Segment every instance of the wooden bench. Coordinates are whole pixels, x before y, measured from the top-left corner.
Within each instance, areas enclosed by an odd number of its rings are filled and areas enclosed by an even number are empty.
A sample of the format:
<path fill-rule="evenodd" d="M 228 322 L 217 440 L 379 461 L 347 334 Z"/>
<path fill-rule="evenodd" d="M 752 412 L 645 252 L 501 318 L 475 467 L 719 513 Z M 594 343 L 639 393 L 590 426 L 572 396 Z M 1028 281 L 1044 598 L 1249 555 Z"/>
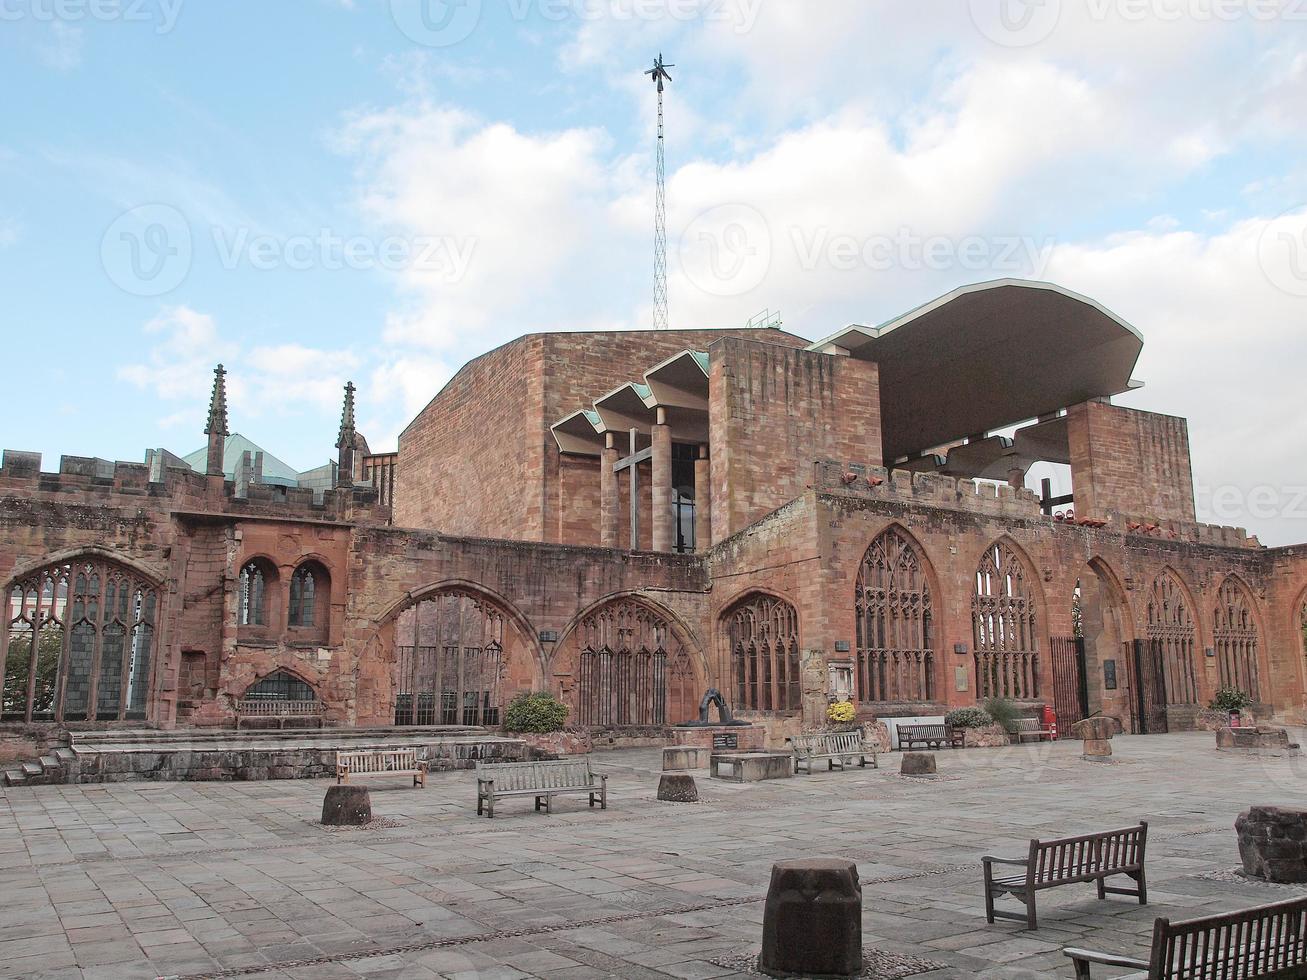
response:
<path fill-rule="evenodd" d="M 255 718 L 277 718 L 279 729 L 284 728 L 285 719 L 316 718 L 321 728 L 325 725 L 326 704 L 318 700 L 291 700 L 268 698 L 243 698 L 235 701 L 236 730 L 240 729 L 242 719 Z"/>
<path fill-rule="evenodd" d="M 788 739 L 793 757 L 794 773 L 801 772 L 801 765 L 806 764 L 808 774 L 812 774 L 812 762 L 826 760 L 829 772 L 838 765 L 842 771 L 847 764 L 856 760 L 860 767 L 865 767 L 869 756 L 873 768 L 878 768 L 877 749 L 865 742 L 860 732 L 853 731 L 792 736 Z"/>
<path fill-rule="evenodd" d="M 1019 743 L 1023 742 L 1026 738 L 1033 738 L 1037 741 L 1052 739 L 1052 732 L 1044 727 L 1041 720 L 1034 718 L 1017 718 L 1008 727 L 1008 734 Z"/>
<path fill-rule="evenodd" d="M 1146 904 L 1147 891 L 1144 864 L 1148 823 L 1142 821 L 1138 826 L 1075 837 L 1045 841 L 1031 840 L 1027 858 L 1023 860 L 983 856 L 986 914 L 987 922 L 993 923 L 996 916 L 1020 921 L 1024 919 L 1029 929 L 1037 929 L 1035 898 L 1038 891 L 1059 886 L 1092 881 L 1097 883 L 1098 899 L 1104 899 L 1107 893 L 1127 895 L 1138 898 L 1139 904 Z M 1008 893 L 1026 905 L 1026 915 L 994 909 L 994 899 Z M 1134 889 L 1107 886 L 1104 879 L 1123 874 L 1133 879 L 1137 885 Z M 995 864 L 1011 865 L 1023 868 L 1020 874 L 995 876 L 992 869 Z"/>
<path fill-rule="evenodd" d="M 938 750 L 946 747 L 963 748 L 965 734 L 963 729 L 954 729 L 944 724 L 914 724 L 897 726 L 899 747 L 911 752 L 917 744 Z"/>
<path fill-rule="evenodd" d="M 1154 980 L 1188 980 L 1192 978 L 1228 978 L 1232 980 L 1279 980 L 1307 976 L 1307 897 L 1235 912 L 1225 913 L 1172 924 L 1167 918 L 1155 919 L 1149 960 L 1066 947 L 1063 952 L 1072 959 L 1077 980 L 1089 980 L 1091 963 L 1138 971 L 1118 976 Z"/>
<path fill-rule="evenodd" d="M 347 783 L 351 777 L 412 776 L 414 786 L 425 788 L 428 769 L 428 760 L 419 757 L 417 748 L 401 748 L 403 749 L 338 751 L 336 757 L 337 783 Z"/>
<path fill-rule="evenodd" d="M 577 759 L 516 763 L 477 763 L 477 814 L 493 819 L 495 801 L 502 798 L 521 797 L 534 797 L 537 813 L 543 807 L 547 815 L 552 812 L 552 797 L 569 794 L 588 795 L 590 808 L 599 802 L 601 809 L 607 809 L 607 776 L 593 773 L 589 757 Z"/>

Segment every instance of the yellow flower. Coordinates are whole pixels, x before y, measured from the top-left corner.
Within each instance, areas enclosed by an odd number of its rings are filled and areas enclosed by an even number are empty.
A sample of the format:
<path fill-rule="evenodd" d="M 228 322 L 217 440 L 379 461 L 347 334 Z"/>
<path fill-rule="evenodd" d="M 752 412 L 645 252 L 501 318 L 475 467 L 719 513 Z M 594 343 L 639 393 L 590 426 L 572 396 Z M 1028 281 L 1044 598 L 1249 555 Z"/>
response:
<path fill-rule="evenodd" d="M 832 703 L 828 706 L 827 715 L 829 720 L 836 723 L 847 723 L 855 721 L 856 713 L 853 703 L 846 701 Z"/>

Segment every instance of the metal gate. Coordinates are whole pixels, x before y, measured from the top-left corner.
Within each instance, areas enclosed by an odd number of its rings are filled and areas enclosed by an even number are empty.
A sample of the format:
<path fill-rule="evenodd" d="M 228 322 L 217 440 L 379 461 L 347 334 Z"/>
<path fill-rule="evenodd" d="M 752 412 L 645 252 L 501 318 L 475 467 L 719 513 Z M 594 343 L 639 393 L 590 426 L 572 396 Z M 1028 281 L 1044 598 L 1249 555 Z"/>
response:
<path fill-rule="evenodd" d="M 1050 649 L 1053 686 L 1053 700 L 1060 730 L 1065 731 L 1069 725 L 1088 716 L 1088 707 L 1085 644 L 1083 638 L 1071 637 L 1050 637 Z"/>
<path fill-rule="evenodd" d="M 1166 690 L 1162 644 L 1136 640 L 1131 644 L 1127 644 L 1127 649 L 1130 653 L 1130 675 L 1135 701 L 1137 729 L 1138 734 L 1158 734 L 1168 732 Z"/>

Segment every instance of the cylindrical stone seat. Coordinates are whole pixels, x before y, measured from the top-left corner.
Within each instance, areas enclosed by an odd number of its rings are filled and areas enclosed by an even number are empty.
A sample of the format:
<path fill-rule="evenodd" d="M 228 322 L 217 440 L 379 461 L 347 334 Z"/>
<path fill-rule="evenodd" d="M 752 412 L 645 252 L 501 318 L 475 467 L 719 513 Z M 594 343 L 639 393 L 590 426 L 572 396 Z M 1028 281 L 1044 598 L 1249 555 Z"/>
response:
<path fill-rule="evenodd" d="M 862 895 L 856 864 L 849 860 L 833 858 L 815 858 L 774 863 L 764 914 L 762 949 L 758 965 L 761 972 L 774 977 L 803 976 L 854 977 L 862 971 Z"/>
<path fill-rule="evenodd" d="M 687 773 L 663 773 L 660 778 L 657 796 L 658 801 L 681 803 L 693 803 L 699 801 L 695 780 L 693 776 Z"/>
<path fill-rule="evenodd" d="M 926 776 L 936 774 L 937 770 L 936 759 L 934 753 L 912 752 L 905 752 L 901 761 L 901 775 L 910 776 Z"/>
<path fill-rule="evenodd" d="M 364 787 L 354 785 L 342 784 L 329 787 L 324 798 L 321 823 L 328 826 L 360 826 L 370 822 L 372 818 L 369 791 Z"/>

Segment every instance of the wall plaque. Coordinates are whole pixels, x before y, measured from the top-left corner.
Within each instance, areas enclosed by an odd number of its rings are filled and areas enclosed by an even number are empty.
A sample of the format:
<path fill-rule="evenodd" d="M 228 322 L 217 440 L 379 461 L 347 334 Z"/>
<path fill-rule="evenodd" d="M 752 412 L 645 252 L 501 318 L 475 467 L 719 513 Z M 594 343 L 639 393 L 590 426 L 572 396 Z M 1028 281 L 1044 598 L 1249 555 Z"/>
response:
<path fill-rule="evenodd" d="M 541 630 L 538 635 L 539 641 L 543 643 L 554 643 L 558 641 L 559 637 L 559 632 L 552 630 Z"/>
<path fill-rule="evenodd" d="M 1117 690 L 1117 662 L 1113 659 L 1108 659 L 1103 661 L 1104 683 L 1105 690 Z"/>
<path fill-rule="evenodd" d="M 713 736 L 713 749 L 738 749 L 738 735 L 731 733 L 720 733 Z"/>

